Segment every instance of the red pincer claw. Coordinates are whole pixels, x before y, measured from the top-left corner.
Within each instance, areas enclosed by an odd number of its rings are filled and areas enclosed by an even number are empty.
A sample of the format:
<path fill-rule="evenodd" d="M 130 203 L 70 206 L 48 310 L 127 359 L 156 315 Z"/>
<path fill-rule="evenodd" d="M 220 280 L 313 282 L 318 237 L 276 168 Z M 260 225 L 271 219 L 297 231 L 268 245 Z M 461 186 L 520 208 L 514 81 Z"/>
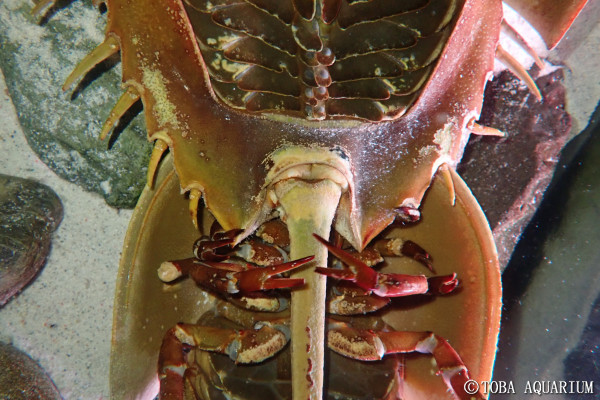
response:
<path fill-rule="evenodd" d="M 225 254 L 218 254 L 219 250 L 229 246 L 233 243 L 234 239 L 211 240 L 205 237 L 196 241 L 194 245 L 194 253 L 198 259 L 206 261 L 220 262 L 229 259 L 229 256 Z"/>
<path fill-rule="evenodd" d="M 316 268 L 315 271 L 321 274 L 338 279 L 351 281 L 364 290 L 365 290 L 382 297 L 397 297 L 421 294 L 443 295 L 452 292 L 458 284 L 456 274 L 427 278 L 421 275 L 416 276 L 400 274 L 389 274 L 377 273 L 361 261 L 345 251 L 333 245 L 321 237 L 314 235 L 317 240 L 325 246 L 331 253 L 337 257 L 344 263 L 351 267 L 347 269 Z"/>
<path fill-rule="evenodd" d="M 230 246 L 233 244 L 237 236 L 243 232 L 240 228 L 227 231 L 213 233 L 210 238 L 206 237 L 203 237 L 196 241 L 194 245 L 194 252 L 197 258 L 204 261 L 211 261 L 218 262 L 227 260 L 230 257 L 226 253 L 231 250 Z"/>
<path fill-rule="evenodd" d="M 237 286 L 241 292 L 250 292 L 273 289 L 288 288 L 296 287 L 304 284 L 304 279 L 300 278 L 275 278 L 276 275 L 295 269 L 313 260 L 315 256 L 311 256 L 275 266 L 253 269 L 235 273 L 235 277 L 237 280 Z"/>
<path fill-rule="evenodd" d="M 437 276 L 428 278 L 429 289 L 429 293 L 435 295 L 444 295 L 449 293 L 455 290 L 459 283 L 456 273 L 444 276 Z"/>
<path fill-rule="evenodd" d="M 342 269 L 327 268 L 323 268 L 317 267 L 319 268 L 315 268 L 315 272 L 322 274 L 333 278 L 342 280 L 355 281 L 356 275 L 351 271 L 347 269 L 341 270 Z"/>

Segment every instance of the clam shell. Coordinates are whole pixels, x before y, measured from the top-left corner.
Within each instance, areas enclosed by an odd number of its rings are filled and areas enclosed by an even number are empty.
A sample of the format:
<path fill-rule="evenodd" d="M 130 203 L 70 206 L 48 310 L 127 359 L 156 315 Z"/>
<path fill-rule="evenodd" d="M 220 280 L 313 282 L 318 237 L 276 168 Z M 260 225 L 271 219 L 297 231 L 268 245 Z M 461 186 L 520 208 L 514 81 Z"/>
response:
<path fill-rule="evenodd" d="M 0 174 L 0 307 L 4 304 L 34 278 L 44 264 L 49 252 L 52 232 L 56 229 L 62 219 L 63 211 L 60 199 L 49 187 L 30 180 Z"/>
<path fill-rule="evenodd" d="M 62 400 L 61 396 L 54 384 L 41 367 L 32 359 L 26 354 L 9 344 L 0 342 L 0 398 L 10 400 L 29 400 L 33 399 L 44 400 Z"/>

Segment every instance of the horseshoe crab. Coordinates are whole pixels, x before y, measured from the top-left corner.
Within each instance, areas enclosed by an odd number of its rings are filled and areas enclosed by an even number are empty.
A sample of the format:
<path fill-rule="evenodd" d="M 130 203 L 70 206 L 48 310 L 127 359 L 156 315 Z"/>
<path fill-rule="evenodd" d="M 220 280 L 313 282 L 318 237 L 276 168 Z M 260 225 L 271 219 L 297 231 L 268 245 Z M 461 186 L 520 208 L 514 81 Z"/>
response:
<path fill-rule="evenodd" d="M 195 285 L 164 289 L 172 299 L 173 314 L 164 315 L 165 305 L 149 311 L 149 303 L 139 303 L 149 279 L 139 267 L 175 259 L 181 243 L 187 243 L 187 256 L 192 248 L 189 238 L 197 235 L 174 223 L 175 215 L 182 214 L 171 193 L 176 186 L 189 193 L 191 220 L 198 225 L 199 199 L 226 231 L 237 233 L 227 245 L 236 246 L 269 220 L 280 217 L 289 227 L 291 259 L 314 256 L 314 261 L 289 279 L 304 285 L 291 291 L 292 398 L 323 398 L 325 302 L 326 280 L 318 271 L 340 279 L 344 274 L 327 270 L 327 248 L 310 235 L 328 238 L 332 227 L 357 251 L 362 251 L 394 221 L 416 221 L 423 206 L 423 222 L 437 214 L 431 238 L 437 230 L 445 232 L 430 249 L 436 259 L 449 264 L 467 254 L 469 268 L 452 266 L 464 285 L 452 299 L 464 299 L 459 310 L 467 313 L 447 335 L 460 355 L 447 365 L 442 360 L 452 352 L 436 353 L 435 347 L 448 347 L 441 338 L 421 339 L 410 349 L 434 354 L 454 396 L 467 397 L 460 384 L 471 375 L 480 380 L 490 380 L 498 328 L 500 303 L 499 276 L 491 236 L 478 207 L 454 171 L 470 132 L 492 133 L 475 122 L 480 111 L 484 87 L 496 56 L 511 61 L 510 55 L 497 46 L 502 17 L 500 1 L 354 1 L 205 1 L 126 2 L 107 0 L 109 13 L 106 40 L 84 60 L 67 80 L 65 89 L 100 61 L 120 50 L 123 66 L 124 93 L 102 129 L 105 137 L 123 113 L 139 98 L 144 104 L 149 139 L 156 142 L 148 177 L 150 188 L 163 152 L 169 148 L 178 181 L 168 174 L 148 200 L 141 200 L 126 247 L 115 310 L 114 345 L 111 379 L 115 398 L 155 394 L 156 371 L 146 368 L 157 356 L 157 337 L 143 334 L 151 326 L 164 332 L 181 317 L 194 324 L 199 311 Z M 426 387 L 430 397 L 444 396 L 448 388 L 420 383 L 428 373 L 412 378 L 406 372 L 404 397 L 420 396 Z M 436 255 L 438 244 L 469 236 L 447 257 Z M 422 200 L 437 170 L 442 177 L 428 191 L 435 209 L 445 212 L 427 211 Z M 391 275 L 379 275 L 362 289 L 373 291 Z M 461 346 L 461 338 L 476 328 L 483 329 L 469 345 Z M 185 366 L 169 365 L 167 369 L 185 380 Z M 416 316 L 404 326 L 423 330 Z M 144 237 L 146 232 L 159 233 L 160 243 Z M 174 244 L 165 232 L 176 230 L 178 241 Z M 153 296 L 158 296 L 162 285 L 157 281 Z M 145 255 L 165 251 L 151 261 Z M 398 325 L 399 317 L 391 317 L 390 326 Z M 150 344 L 136 345 L 144 335 Z M 52 0 L 41 2 L 38 11 Z"/>

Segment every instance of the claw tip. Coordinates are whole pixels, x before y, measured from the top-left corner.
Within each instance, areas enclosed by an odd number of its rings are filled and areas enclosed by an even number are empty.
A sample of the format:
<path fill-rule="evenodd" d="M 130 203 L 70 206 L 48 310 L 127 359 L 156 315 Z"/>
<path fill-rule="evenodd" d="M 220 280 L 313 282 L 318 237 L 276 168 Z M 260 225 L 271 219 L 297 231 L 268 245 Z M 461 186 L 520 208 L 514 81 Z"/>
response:
<path fill-rule="evenodd" d="M 177 266 L 173 262 L 167 261 L 161 264 L 158 270 L 158 276 L 161 281 L 166 282 L 171 282 L 183 275 Z"/>

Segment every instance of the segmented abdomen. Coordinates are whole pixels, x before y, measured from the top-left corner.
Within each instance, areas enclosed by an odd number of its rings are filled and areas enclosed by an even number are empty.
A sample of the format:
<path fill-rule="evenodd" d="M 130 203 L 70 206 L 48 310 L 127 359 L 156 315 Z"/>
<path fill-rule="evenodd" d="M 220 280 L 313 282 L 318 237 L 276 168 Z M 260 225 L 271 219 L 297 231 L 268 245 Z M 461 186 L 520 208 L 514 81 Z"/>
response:
<path fill-rule="evenodd" d="M 218 98 L 229 106 L 240 109 L 281 113 L 316 120 L 331 118 L 355 118 L 376 121 L 399 118 L 416 99 L 430 76 L 433 68 L 453 28 L 455 19 L 462 7 L 461 0 L 185 0 L 185 5 L 210 77 L 211 85 Z"/>

